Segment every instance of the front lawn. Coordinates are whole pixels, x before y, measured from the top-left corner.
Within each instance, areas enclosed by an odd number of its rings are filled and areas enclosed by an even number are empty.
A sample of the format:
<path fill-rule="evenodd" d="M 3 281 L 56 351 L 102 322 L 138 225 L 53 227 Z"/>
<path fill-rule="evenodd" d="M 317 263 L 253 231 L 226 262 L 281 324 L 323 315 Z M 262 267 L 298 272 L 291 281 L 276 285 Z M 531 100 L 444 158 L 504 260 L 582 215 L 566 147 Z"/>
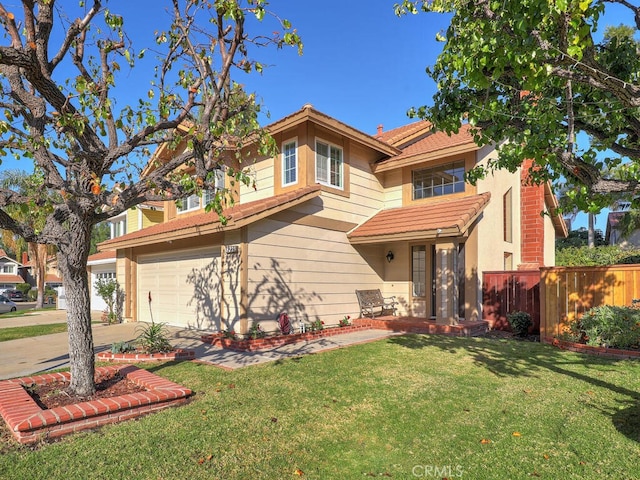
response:
<path fill-rule="evenodd" d="M 196 394 L 191 404 L 90 433 L 84 433 L 33 448 L 16 446 L 3 426 L 0 448 L 0 478 L 33 479 L 287 479 L 443 478 L 484 479 L 621 479 L 640 478 L 640 363 L 582 356 L 537 343 L 411 335 L 233 371 L 195 363 L 185 363 L 145 366 L 158 374 L 193 389 Z"/>
<path fill-rule="evenodd" d="M 51 334 L 65 332 L 67 331 L 67 323 L 57 323 L 55 324 L 46 324 L 26 326 L 0 328 L 0 342 Z"/>

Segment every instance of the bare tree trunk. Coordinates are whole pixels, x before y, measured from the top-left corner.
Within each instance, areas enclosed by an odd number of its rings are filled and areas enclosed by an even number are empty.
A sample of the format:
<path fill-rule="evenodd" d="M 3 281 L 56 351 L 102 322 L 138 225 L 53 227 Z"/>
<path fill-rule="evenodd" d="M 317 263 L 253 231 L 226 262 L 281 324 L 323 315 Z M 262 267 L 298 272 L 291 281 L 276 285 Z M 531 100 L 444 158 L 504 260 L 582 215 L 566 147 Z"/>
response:
<path fill-rule="evenodd" d="M 588 217 L 588 248 L 595 248 L 595 215 L 589 212 Z"/>
<path fill-rule="evenodd" d="M 95 391 L 95 362 L 91 323 L 89 286 L 87 271 L 87 259 L 90 246 L 90 226 L 84 225 L 82 219 L 72 216 L 68 219 L 70 231 L 74 233 L 76 241 L 59 245 L 58 256 L 58 266 L 62 275 L 67 303 L 67 313 L 71 382 L 69 390 L 75 394 L 85 396 L 92 395 Z"/>
<path fill-rule="evenodd" d="M 34 261 L 34 265 L 36 276 L 37 299 L 36 300 L 36 309 L 41 309 L 44 305 L 44 294 L 46 270 L 47 252 L 47 245 L 41 244 L 29 243 L 28 247 L 31 257 Z"/>

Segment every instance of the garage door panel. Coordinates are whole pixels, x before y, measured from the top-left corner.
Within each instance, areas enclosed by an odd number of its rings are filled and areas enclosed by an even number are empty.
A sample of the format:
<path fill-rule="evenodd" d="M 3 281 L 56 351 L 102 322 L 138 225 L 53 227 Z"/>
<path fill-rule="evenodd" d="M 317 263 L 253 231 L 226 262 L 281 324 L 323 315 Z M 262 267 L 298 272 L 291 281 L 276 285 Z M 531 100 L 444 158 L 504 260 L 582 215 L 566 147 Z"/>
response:
<path fill-rule="evenodd" d="M 219 323 L 219 300 L 220 296 L 219 281 L 219 247 L 210 249 L 140 257 L 138 261 L 138 318 L 143 321 L 151 321 L 151 314 L 154 321 L 197 328 L 211 328 Z M 149 291 L 152 299 L 150 312 L 148 299 Z"/>

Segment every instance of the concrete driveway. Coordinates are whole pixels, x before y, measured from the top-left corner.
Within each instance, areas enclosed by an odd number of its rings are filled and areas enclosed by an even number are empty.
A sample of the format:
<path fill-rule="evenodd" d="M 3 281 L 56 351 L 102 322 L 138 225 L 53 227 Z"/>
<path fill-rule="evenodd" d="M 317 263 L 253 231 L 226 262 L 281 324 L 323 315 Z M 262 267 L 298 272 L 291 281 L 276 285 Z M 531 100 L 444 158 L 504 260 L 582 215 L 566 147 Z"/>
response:
<path fill-rule="evenodd" d="M 175 327 L 167 327 L 170 344 L 176 347 L 194 350 L 197 361 L 229 369 L 235 369 L 324 351 L 377 340 L 401 334 L 384 330 L 365 330 L 298 343 L 284 345 L 268 350 L 249 352 L 237 352 L 203 343 L 200 338 L 203 332 L 193 329 L 183 329 Z M 68 343 L 67 332 L 0 342 L 0 380 L 25 376 L 69 366 Z M 139 331 L 147 323 L 128 323 L 109 325 L 93 323 L 94 353 L 109 350 L 114 342 L 133 341 L 138 337 Z M 66 312 L 62 310 L 44 310 L 20 317 L 4 318 L 0 314 L 0 327 L 20 326 L 66 322 Z M 99 320 L 101 312 L 95 312 L 94 320 Z"/>

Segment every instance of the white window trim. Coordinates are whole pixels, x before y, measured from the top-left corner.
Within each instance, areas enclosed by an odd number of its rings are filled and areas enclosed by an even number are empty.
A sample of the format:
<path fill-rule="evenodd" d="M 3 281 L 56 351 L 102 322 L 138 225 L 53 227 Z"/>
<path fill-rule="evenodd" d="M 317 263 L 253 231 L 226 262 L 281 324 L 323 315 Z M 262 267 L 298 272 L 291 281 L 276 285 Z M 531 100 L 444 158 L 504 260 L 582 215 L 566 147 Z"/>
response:
<path fill-rule="evenodd" d="M 180 209 L 176 203 L 176 211 L 177 215 L 198 210 L 202 208 L 206 205 L 205 199 L 207 192 L 203 191 L 199 196 L 199 201 L 197 206 L 189 208 L 184 209 Z M 216 177 L 215 183 L 216 187 L 214 193 L 219 190 L 223 190 L 225 187 L 225 179 L 226 171 L 222 169 L 216 169 L 215 173 Z M 197 195 L 194 194 L 181 200 L 183 201 L 188 203 L 189 199 Z"/>
<path fill-rule="evenodd" d="M 282 142 L 281 151 L 281 183 L 283 187 L 298 184 L 298 138 L 294 137 Z M 286 173 L 285 150 L 285 146 L 294 143 L 295 155 L 295 176 L 294 180 L 290 182 L 286 182 Z"/>
<path fill-rule="evenodd" d="M 341 190 L 344 190 L 344 185 L 345 181 L 344 174 L 344 167 L 345 161 L 344 152 L 344 148 L 331 142 L 325 140 L 319 137 L 315 137 L 315 154 L 314 171 L 316 182 L 322 185 Z M 330 169 L 331 149 L 332 147 L 341 151 L 340 177 L 341 181 L 341 185 L 335 185 L 330 182 Z M 325 181 L 318 179 L 318 143 L 326 144 L 329 148 L 329 155 L 327 158 L 328 163 L 327 170 L 328 179 Z"/>

